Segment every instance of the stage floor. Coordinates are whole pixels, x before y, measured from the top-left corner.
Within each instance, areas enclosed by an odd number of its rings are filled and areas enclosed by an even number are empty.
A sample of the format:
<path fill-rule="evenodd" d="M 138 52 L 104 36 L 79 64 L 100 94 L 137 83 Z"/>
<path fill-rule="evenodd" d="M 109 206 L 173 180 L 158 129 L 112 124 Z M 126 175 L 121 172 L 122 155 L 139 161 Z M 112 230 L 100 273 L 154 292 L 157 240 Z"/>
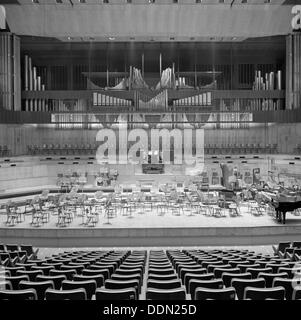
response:
<path fill-rule="evenodd" d="M 169 211 L 163 215 L 159 214 L 156 209 L 142 213 L 139 209 L 133 213 L 131 218 L 120 213 L 107 224 L 103 213 L 99 216 L 99 221 L 95 227 L 88 227 L 82 224 L 84 219 L 80 216 L 75 216 L 73 222 L 66 227 L 57 227 L 58 215 L 50 215 L 50 221 L 40 227 L 31 227 L 32 215 L 27 213 L 24 221 L 12 227 L 6 226 L 6 212 L 2 209 L 0 213 L 0 241 L 6 243 L 29 243 L 41 247 L 118 247 L 122 246 L 129 247 L 142 246 L 146 247 L 161 246 L 179 246 L 246 245 L 261 245 L 272 244 L 283 241 L 301 240 L 301 216 L 296 216 L 288 213 L 286 225 L 279 224 L 274 218 L 266 213 L 261 216 L 254 216 L 248 210 L 247 203 L 240 208 L 241 216 L 231 217 L 226 209 L 225 216 L 220 218 L 197 214 L 191 215 L 190 211 L 186 210 L 180 215 L 174 215 Z M 33 197 L 28 196 L 24 197 L 18 197 L 18 201 Z"/>

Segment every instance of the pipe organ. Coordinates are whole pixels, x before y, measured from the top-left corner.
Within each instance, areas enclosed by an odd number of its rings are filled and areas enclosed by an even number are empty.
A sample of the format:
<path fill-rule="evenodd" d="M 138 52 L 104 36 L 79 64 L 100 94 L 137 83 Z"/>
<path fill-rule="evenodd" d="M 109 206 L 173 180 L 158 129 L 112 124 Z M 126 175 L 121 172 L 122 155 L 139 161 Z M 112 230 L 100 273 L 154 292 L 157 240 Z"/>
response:
<path fill-rule="evenodd" d="M 21 110 L 21 93 L 20 70 L 20 38 L 8 32 L 0 33 L 0 108 L 1 108 L 13 111 L 17 111 Z"/>
<path fill-rule="evenodd" d="M 132 104 L 130 100 L 120 98 L 107 95 L 95 92 L 93 94 L 93 106 L 131 106 Z"/>
<path fill-rule="evenodd" d="M 301 108 L 301 33 L 295 32 L 295 33 L 288 35 L 286 39 L 286 109 L 292 109 Z"/>
<path fill-rule="evenodd" d="M 33 66 L 31 57 L 25 54 L 24 59 L 24 77 L 23 86 L 25 91 L 45 91 L 45 85 L 43 82 L 41 75 L 38 75 L 37 67 Z M 25 111 L 47 111 L 49 110 L 48 101 L 47 99 L 38 99 L 33 98 L 35 99 L 25 99 Z"/>
<path fill-rule="evenodd" d="M 173 106 L 211 106 L 212 104 L 212 93 L 210 92 L 206 92 L 198 95 L 193 96 L 176 100 L 173 101 Z"/>
<path fill-rule="evenodd" d="M 255 80 L 253 84 L 252 90 L 282 90 L 282 73 L 280 69 L 276 72 L 272 72 L 263 74 L 261 71 L 255 71 Z M 251 101 L 249 108 L 253 111 L 265 111 L 282 110 L 282 105 L 280 99 L 256 99 Z"/>

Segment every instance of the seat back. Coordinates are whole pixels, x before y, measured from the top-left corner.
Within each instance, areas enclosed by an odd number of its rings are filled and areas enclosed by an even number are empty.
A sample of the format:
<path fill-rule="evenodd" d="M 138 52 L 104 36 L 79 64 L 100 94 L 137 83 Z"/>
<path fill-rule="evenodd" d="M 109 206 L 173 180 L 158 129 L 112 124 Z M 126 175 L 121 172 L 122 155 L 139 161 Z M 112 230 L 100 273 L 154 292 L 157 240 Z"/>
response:
<path fill-rule="evenodd" d="M 96 300 L 137 300 L 136 290 L 134 288 L 118 289 L 114 289 L 98 288 L 95 294 Z"/>
<path fill-rule="evenodd" d="M 79 288 L 81 289 L 67 290 L 61 290 L 51 289 L 47 289 L 45 293 L 45 299 L 48 300 L 87 300 L 85 289 Z"/>
<path fill-rule="evenodd" d="M 298 286 L 299 284 L 299 279 L 278 278 L 277 278 L 274 278 L 272 287 L 284 287 L 285 289 L 285 296 L 286 300 L 292 300 L 293 296 L 294 288 Z"/>
<path fill-rule="evenodd" d="M 228 287 L 232 286 L 231 285 L 232 279 L 251 279 L 252 277 L 251 273 L 248 272 L 244 273 L 229 273 L 225 272 L 227 273 L 223 273 L 222 278 L 223 281 L 225 286 Z"/>
<path fill-rule="evenodd" d="M 149 288 L 162 289 L 171 289 L 180 288 L 181 286 L 181 281 L 177 279 L 173 280 L 156 280 L 148 279 L 147 283 L 147 287 Z"/>
<path fill-rule="evenodd" d="M 266 283 L 266 287 L 268 288 L 273 287 L 273 280 L 276 278 L 288 278 L 288 274 L 284 272 L 282 273 L 268 273 L 260 272 L 258 275 L 259 278 L 261 278 L 265 279 Z"/>
<path fill-rule="evenodd" d="M 284 300 L 285 294 L 285 288 L 283 287 L 263 288 L 245 287 L 244 299 L 259 300 L 264 300 L 269 299 Z"/>
<path fill-rule="evenodd" d="M 264 288 L 265 286 L 265 281 L 263 278 L 251 279 L 237 279 L 233 278 L 231 282 L 231 286 L 235 288 L 237 296 L 238 299 L 241 300 L 244 298 L 244 292 L 246 287 L 260 288 Z"/>
<path fill-rule="evenodd" d="M 37 295 L 35 290 L 33 289 L 27 289 L 25 290 L 0 290 L 0 300 L 37 300 Z"/>
<path fill-rule="evenodd" d="M 39 300 L 44 300 L 45 295 L 45 291 L 49 288 L 54 289 L 54 285 L 53 281 L 49 281 L 50 280 L 46 281 L 37 282 L 27 281 L 21 281 L 19 284 L 19 288 L 20 290 L 31 289 L 35 289 L 36 291 L 38 301 Z"/>
<path fill-rule="evenodd" d="M 103 286 L 104 284 L 104 279 L 103 275 L 74 275 L 73 280 L 78 282 L 79 281 L 85 281 L 94 280 L 96 283 L 97 288 L 99 288 Z"/>
<path fill-rule="evenodd" d="M 93 295 L 94 295 L 97 287 L 96 281 L 95 280 L 79 281 L 74 281 L 64 280 L 62 283 L 62 289 L 65 290 L 72 290 L 82 288 L 85 290 L 86 294 L 88 300 L 91 300 Z"/>
<path fill-rule="evenodd" d="M 174 289 L 165 290 L 149 288 L 146 292 L 146 299 L 149 300 L 185 300 L 186 297 L 185 290 L 184 288 L 180 288 Z"/>
<path fill-rule="evenodd" d="M 232 287 L 228 287 L 230 288 L 216 289 L 202 288 L 198 288 L 196 289 L 194 299 L 197 300 L 206 300 L 210 299 L 217 300 L 235 300 L 235 289 Z"/>
<path fill-rule="evenodd" d="M 192 300 L 195 296 L 195 292 L 197 288 L 204 288 L 215 289 L 219 289 L 223 288 L 223 282 L 221 279 L 205 280 L 199 280 L 191 279 L 189 282 L 189 286 L 188 291 L 191 295 Z"/>
<path fill-rule="evenodd" d="M 65 275 L 50 276 L 38 275 L 35 281 L 37 282 L 52 281 L 54 285 L 54 289 L 59 290 L 61 288 L 62 284 L 63 281 L 67 279 Z"/>

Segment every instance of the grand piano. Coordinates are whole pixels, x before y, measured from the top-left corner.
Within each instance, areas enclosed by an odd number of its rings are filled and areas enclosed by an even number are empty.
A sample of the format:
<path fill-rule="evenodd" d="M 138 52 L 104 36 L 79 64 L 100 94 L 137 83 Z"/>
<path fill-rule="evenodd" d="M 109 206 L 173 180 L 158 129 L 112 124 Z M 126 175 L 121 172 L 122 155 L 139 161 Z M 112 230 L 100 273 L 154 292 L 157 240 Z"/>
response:
<path fill-rule="evenodd" d="M 292 212 L 297 209 L 301 208 L 301 198 L 300 194 L 293 195 L 289 195 L 279 194 L 276 200 L 272 199 L 272 204 L 275 208 L 276 212 L 276 219 L 280 222 L 284 224 L 286 223 L 286 213 L 288 212 Z"/>

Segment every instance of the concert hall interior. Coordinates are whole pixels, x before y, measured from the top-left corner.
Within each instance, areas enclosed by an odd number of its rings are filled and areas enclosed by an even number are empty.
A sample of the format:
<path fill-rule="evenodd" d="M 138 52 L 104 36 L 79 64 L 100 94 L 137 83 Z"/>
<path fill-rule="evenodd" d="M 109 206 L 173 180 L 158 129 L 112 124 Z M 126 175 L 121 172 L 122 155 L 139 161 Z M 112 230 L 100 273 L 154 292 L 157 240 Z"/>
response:
<path fill-rule="evenodd" d="M 287 287 L 301 258 L 301 6 L 297 0 L 162 0 L 108 0 L 2 0 L 0 6 L 0 299 L 8 299 L 22 289 L 30 289 L 32 296 L 24 295 L 24 299 L 58 299 L 65 295 L 64 290 L 81 288 L 78 283 L 94 278 L 96 285 L 92 296 L 86 288 L 84 296 L 70 294 L 70 299 L 117 297 L 121 299 L 165 299 L 167 293 L 176 299 L 254 299 L 271 298 L 300 299 L 300 288 L 292 293 Z M 39 279 L 50 282 L 44 295 L 32 284 Z M 50 277 L 65 275 L 66 284 L 52 282 Z M 248 290 L 241 289 L 237 283 L 242 279 L 249 279 Z M 123 281 L 126 277 L 128 282 L 138 279 L 138 285 L 127 286 Z"/>

